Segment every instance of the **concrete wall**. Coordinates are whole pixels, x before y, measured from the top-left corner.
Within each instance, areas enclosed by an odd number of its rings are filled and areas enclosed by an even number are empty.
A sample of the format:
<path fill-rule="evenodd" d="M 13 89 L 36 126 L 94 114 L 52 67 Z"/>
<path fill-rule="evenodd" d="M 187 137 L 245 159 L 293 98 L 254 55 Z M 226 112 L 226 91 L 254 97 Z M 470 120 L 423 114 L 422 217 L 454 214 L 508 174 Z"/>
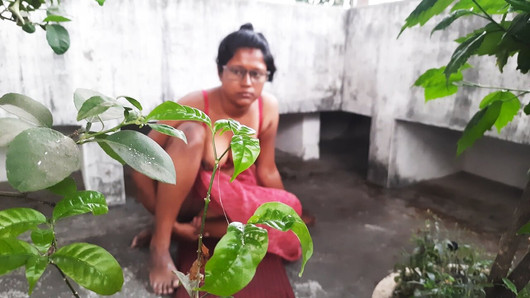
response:
<path fill-rule="evenodd" d="M 71 98 L 76 87 L 94 89 L 111 96 L 128 95 L 141 100 L 147 110 L 166 100 L 174 100 L 193 90 L 213 87 L 219 83 L 214 61 L 219 40 L 249 20 L 268 38 L 279 69 L 274 82 L 266 85 L 266 89 L 276 94 L 280 101 L 280 113 L 285 114 L 298 114 L 298 120 L 282 124 L 278 140 L 278 148 L 289 148 L 293 152 L 305 158 L 318 157 L 316 132 L 318 113 L 322 111 L 344 111 L 371 117 L 368 179 L 386 186 L 441 176 L 456 170 L 467 169 L 460 161 L 438 168 L 450 159 L 450 149 L 442 149 L 424 140 L 431 132 L 438 134 L 440 130 L 411 126 L 409 122 L 461 132 L 476 109 L 486 90 L 468 90 L 458 95 L 424 104 L 421 89 L 410 87 L 418 76 L 428 68 L 442 66 L 448 62 L 459 32 L 466 32 L 481 24 L 473 23 L 456 23 L 456 30 L 429 35 L 433 25 L 406 30 L 398 40 L 397 35 L 406 17 L 419 2 L 412 1 L 348 9 L 240 0 L 125 1 L 113 0 L 100 7 L 95 1 L 70 1 L 64 3 L 65 9 L 74 21 L 66 24 L 71 34 L 71 48 L 64 56 L 57 56 L 49 49 L 42 31 L 29 35 L 9 23 L 1 23 L 0 38 L 0 91 L 23 93 L 42 102 L 54 112 L 56 125 L 75 125 L 75 111 Z M 471 80 L 493 85 L 508 85 L 512 87 L 524 87 L 524 77 L 513 71 L 513 58 L 507 65 L 503 76 L 499 76 L 492 59 L 481 59 L 465 76 Z M 99 164 L 86 161 L 84 171 L 93 189 L 108 189 L 123 183 L 123 175 L 110 160 Z M 530 144 L 529 117 L 519 117 L 501 133 L 487 133 L 493 138 L 505 140 L 512 144 Z M 410 166 L 408 155 L 430 159 L 428 170 Z M 433 143 L 442 144 L 448 135 L 452 145 L 455 135 L 442 132 L 439 137 L 432 136 Z M 102 180 L 90 178 L 110 169 L 112 174 Z M 481 154 L 488 155 L 489 146 L 485 146 Z M 300 139 L 295 141 L 291 136 L 297 134 Z M 522 157 L 527 158 L 523 150 L 519 150 Z M 501 173 L 496 176 L 512 177 Z"/>

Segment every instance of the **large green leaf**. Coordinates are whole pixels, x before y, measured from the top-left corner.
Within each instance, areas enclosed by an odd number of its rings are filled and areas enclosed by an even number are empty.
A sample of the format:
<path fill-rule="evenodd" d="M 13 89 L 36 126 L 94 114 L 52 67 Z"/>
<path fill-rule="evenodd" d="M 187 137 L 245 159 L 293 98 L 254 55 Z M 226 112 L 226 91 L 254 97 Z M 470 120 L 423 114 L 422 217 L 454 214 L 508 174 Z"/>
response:
<path fill-rule="evenodd" d="M 99 146 L 103 149 L 106 154 L 115 160 L 119 162 L 123 165 L 126 165 L 126 162 L 110 147 L 107 143 L 101 142 L 97 142 Z M 102 138 L 100 139 L 105 139 L 106 138 Z M 99 139 L 101 138 L 97 138 Z"/>
<path fill-rule="evenodd" d="M 84 119 L 96 117 L 100 115 L 106 111 L 110 108 L 119 106 L 116 102 L 108 100 L 100 96 L 94 96 L 83 102 L 83 103 L 78 112 L 77 121 L 83 120 Z"/>
<path fill-rule="evenodd" d="M 486 34 L 485 30 L 484 32 L 474 35 L 469 38 L 458 46 L 453 53 L 451 59 L 446 68 L 444 72 L 446 77 L 448 80 L 451 75 L 459 70 L 467 61 L 470 56 L 474 54 L 480 46 Z"/>
<path fill-rule="evenodd" d="M 473 145 L 475 141 L 483 136 L 485 132 L 491 128 L 497 120 L 499 116 L 503 102 L 499 101 L 495 101 L 490 105 L 485 108 L 478 111 L 469 122 L 466 127 L 462 135 L 458 141 L 457 154 L 458 156 L 465 150 Z"/>
<path fill-rule="evenodd" d="M 182 131 L 175 128 L 171 126 L 164 124 L 147 124 L 154 130 L 167 135 L 179 138 L 187 144 L 187 140 L 186 135 Z"/>
<path fill-rule="evenodd" d="M 514 9 L 527 12 L 530 13 L 530 1 L 522 0 L 504 0 L 511 5 Z"/>
<path fill-rule="evenodd" d="M 65 136 L 59 132 L 49 128 L 39 127 L 28 129 L 17 135 L 9 145 L 6 156 L 6 163 L 7 177 L 9 182 L 13 187 L 22 192 L 34 191 L 46 188 L 54 185 L 60 182 L 80 167 L 80 153 L 76 144 L 71 138 Z"/>
<path fill-rule="evenodd" d="M 199 121 L 205 123 L 209 126 L 211 126 L 211 121 L 209 117 L 203 112 L 201 110 L 186 106 L 181 105 L 175 102 L 170 101 L 166 101 L 153 109 L 146 118 L 147 121 L 152 120 L 186 120 Z"/>
<path fill-rule="evenodd" d="M 524 225 L 518 230 L 517 234 L 530 234 L 530 221 Z"/>
<path fill-rule="evenodd" d="M 8 112 L 13 114 L 19 117 L 36 125 L 40 126 L 51 127 L 53 123 L 53 118 L 51 112 L 42 104 L 24 95 L 15 93 L 7 93 L 0 98 L 0 108 L 2 108 Z"/>
<path fill-rule="evenodd" d="M 99 139 L 96 141 L 108 144 L 115 153 L 124 161 L 134 169 L 156 180 L 167 183 L 176 183 L 176 177 L 175 169 L 171 158 L 159 145 L 150 138 L 136 131 L 128 130 L 124 130 L 113 134 L 104 139 Z"/>
<path fill-rule="evenodd" d="M 495 14 L 503 14 L 507 12 L 509 7 L 506 2 L 502 1 L 494 0 L 461 0 L 455 4 L 451 9 L 451 11 L 461 10 L 463 9 L 472 11 L 477 12 L 481 12 L 480 8 L 473 2 L 476 1 L 480 6 L 483 9 L 490 15 Z"/>
<path fill-rule="evenodd" d="M 49 263 L 48 257 L 40 256 L 31 256 L 26 263 L 26 277 L 28 281 L 29 287 L 28 294 L 31 295 L 36 284 L 44 272 L 46 268 Z"/>
<path fill-rule="evenodd" d="M 530 49 L 528 48 L 522 48 L 519 52 L 517 60 L 518 65 L 516 69 L 520 71 L 521 73 L 526 74 L 530 69 Z"/>
<path fill-rule="evenodd" d="M 426 102 L 430 100 L 447 96 L 454 94 L 458 91 L 458 86 L 453 83 L 457 82 L 462 81 L 463 77 L 462 70 L 472 67 L 466 63 L 455 73 L 451 74 L 448 81 L 444 75 L 445 67 L 429 69 L 423 74 L 415 81 L 414 86 L 423 87 L 424 89 L 424 96 Z"/>
<path fill-rule="evenodd" d="M 55 236 L 53 230 L 49 229 L 37 229 L 39 228 L 32 230 L 31 237 L 32 241 L 36 248 L 42 253 L 47 253 L 55 238 Z"/>
<path fill-rule="evenodd" d="M 29 230 L 37 227 L 37 226 L 46 222 L 46 218 L 43 214 L 36 210 L 29 208 L 13 208 L 0 211 L 0 238 L 13 238 Z"/>
<path fill-rule="evenodd" d="M 100 119 L 104 121 L 106 120 L 119 119 L 123 118 L 124 111 L 124 107 L 119 104 L 116 100 L 99 92 L 93 90 L 87 89 L 79 88 L 74 91 L 74 105 L 79 112 L 84 103 L 89 99 L 93 97 L 99 97 L 105 101 L 105 104 L 110 106 L 106 111 L 98 115 L 99 118 L 94 117 L 85 119 L 90 122 L 95 122 Z"/>
<path fill-rule="evenodd" d="M 294 209 L 287 205 L 279 202 L 269 202 L 263 204 L 257 209 L 252 217 L 248 221 L 249 224 L 263 224 L 282 231 L 288 231 L 290 230 L 294 232 L 300 241 L 302 249 L 303 262 L 299 275 L 300 277 L 303 273 L 304 269 L 307 262 L 311 257 L 313 253 L 313 242 L 307 227 L 303 221 L 299 216 Z"/>
<path fill-rule="evenodd" d="M 91 212 L 95 215 L 107 214 L 108 208 L 105 198 L 103 194 L 96 191 L 78 191 L 78 192 L 65 196 L 62 200 L 57 203 L 53 210 L 53 220 L 56 221 L 60 219 L 72 216 L 86 213 Z"/>
<path fill-rule="evenodd" d="M 472 12 L 467 10 L 458 10 L 453 12 L 448 16 L 446 17 L 440 22 L 435 26 L 431 32 L 431 36 L 435 31 L 442 30 L 443 30 L 452 24 L 454 21 L 463 16 L 470 15 L 472 14 Z"/>
<path fill-rule="evenodd" d="M 86 243 L 75 243 L 63 247 L 58 250 L 51 256 L 51 260 L 68 276 L 80 285 L 100 295 L 111 295 L 121 290 L 124 281 L 122 269 L 113 256 L 104 249 L 98 246 Z"/>
<path fill-rule="evenodd" d="M 234 135 L 231 140 L 231 149 L 234 168 L 234 172 L 231 178 L 231 182 L 242 172 L 249 168 L 256 160 L 259 156 L 260 150 L 259 140 L 255 138 L 251 137 L 247 135 Z"/>
<path fill-rule="evenodd" d="M 15 238 L 0 238 L 0 276 L 7 273 L 24 265 L 30 257 L 38 256 L 38 252 L 27 243 L 23 241 L 19 240 Z"/>
<path fill-rule="evenodd" d="M 36 126 L 28 122 L 15 118 L 0 118 L 0 147 L 6 146 L 20 133 L 25 130 L 31 128 Z"/>
<path fill-rule="evenodd" d="M 56 194 L 63 196 L 74 193 L 77 191 L 77 187 L 75 182 L 73 178 L 72 177 L 68 177 L 66 178 L 60 182 L 52 186 L 47 188 L 50 191 Z"/>
<path fill-rule="evenodd" d="M 521 105 L 519 100 L 513 93 L 505 91 L 497 91 L 489 94 L 485 97 L 480 104 L 480 108 L 482 109 L 498 101 L 502 102 L 501 110 L 495 124 L 494 124 L 500 134 L 501 129 L 506 126 L 509 122 L 513 120 L 514 116 L 518 113 Z"/>
<path fill-rule="evenodd" d="M 405 23 L 402 27 L 398 36 L 407 28 L 412 27 L 418 24 L 422 26 L 432 17 L 439 14 L 445 10 L 454 0 L 422 0 L 422 1 L 406 19 Z"/>
<path fill-rule="evenodd" d="M 56 54 L 61 55 L 65 53 L 69 49 L 70 43 L 70 39 L 68 31 L 61 25 L 57 24 L 50 24 L 46 26 L 46 38 L 49 44 L 52 49 Z"/>
<path fill-rule="evenodd" d="M 234 135 L 242 135 L 251 136 L 256 134 L 255 130 L 247 126 L 241 124 L 237 121 L 232 119 L 223 119 L 216 121 L 214 125 L 214 133 L 220 132 L 220 134 L 222 134 L 227 131 L 231 131 Z"/>
<path fill-rule="evenodd" d="M 266 230 L 251 224 L 244 225 L 238 222 L 232 222 L 228 227 L 227 233 L 224 235 L 216 246 L 213 255 L 206 264 L 205 269 L 205 280 L 201 290 L 220 296 L 229 296 L 239 291 L 247 285 L 252 279 L 255 274 L 256 268 L 266 254 L 268 246 L 268 238 Z"/>

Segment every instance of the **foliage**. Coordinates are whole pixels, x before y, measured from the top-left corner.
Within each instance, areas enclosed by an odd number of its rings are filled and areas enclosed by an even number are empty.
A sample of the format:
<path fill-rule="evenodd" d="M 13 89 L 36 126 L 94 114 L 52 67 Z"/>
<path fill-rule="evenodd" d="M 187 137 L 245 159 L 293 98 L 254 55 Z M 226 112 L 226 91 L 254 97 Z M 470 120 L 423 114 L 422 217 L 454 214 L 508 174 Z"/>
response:
<path fill-rule="evenodd" d="M 302 2 L 314 5 L 322 5 L 349 6 L 353 6 L 354 1 L 352 0 L 295 0 L 298 2 Z"/>
<path fill-rule="evenodd" d="M 471 246 L 459 244 L 443 237 L 437 221 L 432 223 L 427 222 L 426 227 L 418 232 L 413 238 L 415 245 L 413 252 L 406 256 L 407 262 L 396 265 L 395 270 L 399 274 L 396 278 L 397 285 L 392 297 L 453 297 L 457 298 L 464 297 L 481 297 L 485 295 L 484 288 L 487 284 L 487 273 L 491 261 L 480 257 Z"/>
<path fill-rule="evenodd" d="M 24 31 L 30 34 L 34 33 L 37 26 L 46 32 L 46 38 L 49 45 L 56 54 L 61 55 L 65 53 L 69 48 L 70 44 L 70 37 L 68 32 L 61 23 L 72 21 L 69 18 L 65 17 L 62 9 L 60 0 L 0 0 L 0 20 L 12 21 Z M 40 9 L 46 11 L 46 16 L 44 17 L 39 13 Z M 105 0 L 96 0 L 99 5 L 103 6 Z M 40 21 L 36 21 L 37 18 L 43 19 Z"/>
<path fill-rule="evenodd" d="M 212 125 L 211 120 L 202 111 L 172 102 L 163 102 L 144 117 L 142 105 L 136 99 L 126 96 L 112 98 L 91 90 L 77 89 L 74 95 L 74 102 L 78 111 L 76 119 L 86 121 L 86 125 L 71 136 L 66 136 L 52 128 L 53 120 L 52 114 L 45 106 L 26 96 L 10 92 L 0 98 L 0 107 L 10 113 L 12 117 L 0 119 L 6 125 L 0 126 L 1 146 L 7 146 L 6 167 L 8 182 L 21 193 L 46 189 L 62 197 L 54 206 L 52 217 L 48 218 L 36 210 L 25 208 L 17 208 L 0 211 L 0 275 L 25 265 L 30 293 L 47 266 L 51 264 L 80 285 L 99 294 L 110 295 L 120 290 L 123 283 L 123 273 L 117 261 L 103 248 L 87 243 L 75 243 L 60 247 L 55 237 L 55 225 L 64 218 L 90 212 L 96 215 L 107 213 L 108 208 L 103 194 L 93 191 L 79 191 L 70 175 L 79 168 L 81 159 L 78 145 L 95 141 L 111 157 L 156 180 L 168 183 L 175 183 L 177 178 L 171 158 L 155 141 L 136 131 L 120 129 L 125 125 L 149 126 L 162 133 L 187 141 L 183 132 L 171 126 L 154 123 L 159 120 L 182 120 L 203 122 L 212 130 L 212 135 L 229 131 L 233 134 L 231 143 L 221 156 L 215 156 L 217 161 L 208 193 L 204 215 L 207 211 L 211 188 L 219 160 L 231 150 L 234 166 L 234 178 L 253 164 L 259 155 L 259 141 L 252 137 L 256 131 L 231 119 L 218 121 Z M 268 240 L 267 231 L 255 224 L 263 224 L 284 231 L 292 231 L 300 238 L 303 254 L 303 262 L 300 274 L 313 251 L 313 244 L 306 226 L 292 208 L 280 203 L 267 203 L 257 209 L 254 216 L 245 224 L 234 222 L 230 224 L 227 234 L 220 240 L 212 257 L 206 265 L 204 283 L 199 290 L 227 296 L 238 292 L 252 280 L 257 266 L 267 252 Z M 195 277 L 178 272 L 180 280 L 192 291 L 198 292 L 201 280 L 198 269 Z M 31 230 L 31 241 L 26 242 L 18 239 L 21 234 Z M 119 125 L 105 129 L 105 120 L 119 120 Z M 69 281 L 65 279 L 72 291 L 76 295 Z M 203 256 L 199 253 L 198 260 L 204 260 Z M 202 248 L 202 235 L 198 245 Z M 205 217 L 201 229 L 203 234 Z"/>

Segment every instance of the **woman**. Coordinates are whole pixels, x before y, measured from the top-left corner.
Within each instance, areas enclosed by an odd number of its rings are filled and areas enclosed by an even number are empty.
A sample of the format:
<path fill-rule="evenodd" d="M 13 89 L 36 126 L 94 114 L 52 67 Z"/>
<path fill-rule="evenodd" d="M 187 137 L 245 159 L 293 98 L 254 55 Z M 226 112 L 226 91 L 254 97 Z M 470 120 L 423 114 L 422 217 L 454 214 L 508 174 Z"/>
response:
<path fill-rule="evenodd" d="M 217 61 L 218 73 L 221 85 L 210 90 L 194 92 L 179 100 L 180 104 L 190 106 L 204 111 L 211 119 L 213 123 L 220 119 L 233 119 L 256 130 L 256 137 L 260 139 L 261 152 L 253 168 L 246 171 L 233 183 L 227 183 L 233 171 L 233 166 L 229 155 L 225 155 L 220 163 L 219 183 L 215 182 L 204 236 L 221 237 L 226 231 L 227 224 L 224 213 L 233 221 L 245 222 L 260 204 L 269 201 L 280 201 L 290 205 L 301 215 L 301 204 L 295 196 L 283 190 L 283 184 L 275 163 L 274 155 L 275 141 L 279 117 L 277 100 L 271 95 L 262 91 L 266 81 L 272 81 L 276 68 L 266 40 L 262 34 L 254 32 L 251 24 L 244 24 L 239 30 L 228 35 L 220 44 Z M 152 131 L 149 135 L 166 150 L 173 160 L 178 178 L 176 185 L 155 182 L 142 174 L 134 173 L 133 179 L 138 189 L 139 199 L 148 210 L 155 215 L 155 224 L 150 243 L 150 282 L 155 294 L 170 294 L 179 283 L 172 271 L 176 269 L 169 253 L 170 240 L 172 234 L 183 240 L 197 240 L 199 216 L 214 163 L 211 131 L 198 122 L 169 122 L 168 124 L 178 128 L 186 134 L 188 141 L 187 145 L 180 140 Z M 298 241 L 295 235 L 272 230 L 269 236 L 269 252 L 275 253 L 288 260 L 298 259 L 301 254 Z M 231 133 L 214 136 L 218 156 L 230 145 Z M 148 238 L 146 233 L 142 233 L 133 240 L 132 247 Z"/>

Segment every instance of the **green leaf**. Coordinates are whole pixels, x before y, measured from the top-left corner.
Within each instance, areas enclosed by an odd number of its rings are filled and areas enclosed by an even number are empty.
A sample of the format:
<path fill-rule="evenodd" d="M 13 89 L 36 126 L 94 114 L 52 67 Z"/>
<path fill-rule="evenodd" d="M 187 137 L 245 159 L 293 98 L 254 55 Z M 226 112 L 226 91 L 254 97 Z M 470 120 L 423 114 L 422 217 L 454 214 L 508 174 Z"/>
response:
<path fill-rule="evenodd" d="M 36 228 L 37 226 L 46 222 L 46 218 L 43 214 L 36 210 L 29 208 L 13 208 L 0 211 L 0 238 L 13 238 L 29 230 Z"/>
<path fill-rule="evenodd" d="M 95 215 L 107 214 L 108 208 L 104 195 L 96 191 L 78 191 L 78 192 L 65 196 L 62 200 L 57 203 L 53 210 L 53 220 L 56 221 L 60 219 L 72 216 L 86 213 L 91 212 Z"/>
<path fill-rule="evenodd" d="M 477 112 L 469 122 L 466 127 L 461 137 L 458 141 L 457 155 L 459 155 L 465 150 L 473 145 L 475 141 L 483 136 L 486 131 L 490 129 L 497 120 L 498 116 L 499 116 L 502 105 L 502 101 L 497 101 L 483 109 Z"/>
<path fill-rule="evenodd" d="M 216 121 L 214 125 L 214 133 L 220 132 L 220 134 L 222 134 L 227 131 L 231 131 L 234 135 L 242 135 L 251 136 L 256 134 L 255 130 L 247 126 L 241 124 L 237 121 L 232 119 L 223 119 Z"/>
<path fill-rule="evenodd" d="M 527 223 L 517 231 L 517 234 L 530 234 L 530 221 Z"/>
<path fill-rule="evenodd" d="M 505 286 L 511 291 L 515 294 L 517 295 L 518 294 L 517 289 L 515 285 L 512 281 L 507 278 L 502 278 L 502 280 Z"/>
<path fill-rule="evenodd" d="M 303 261 L 299 276 L 302 276 L 306 264 L 313 254 L 313 242 L 306 225 L 293 208 L 287 205 L 279 202 L 270 202 L 263 204 L 257 209 L 252 217 L 248 221 L 249 224 L 263 224 L 282 231 L 288 231 L 290 230 L 294 232 L 300 241 L 302 249 Z"/>
<path fill-rule="evenodd" d="M 37 256 L 38 252 L 27 243 L 23 241 L 13 238 L 0 238 L 0 276 L 7 273 L 24 265 L 30 257 Z"/>
<path fill-rule="evenodd" d="M 42 104 L 24 95 L 15 93 L 7 93 L 0 98 L 0 107 L 10 113 L 14 114 L 22 119 L 39 126 L 51 127 L 53 123 L 52 113 Z"/>
<path fill-rule="evenodd" d="M 494 55 L 498 52 L 498 47 L 503 37 L 504 33 L 503 31 L 499 29 L 499 30 L 487 32 L 482 43 L 475 53 L 478 55 Z"/>
<path fill-rule="evenodd" d="M 35 32 L 36 29 L 34 24 L 30 22 L 28 22 L 23 25 L 22 26 L 23 31 L 24 31 L 31 34 Z"/>
<path fill-rule="evenodd" d="M 153 179 L 166 183 L 176 183 L 176 175 L 173 162 L 169 155 L 154 141 L 150 138 L 138 132 L 130 130 L 124 130 L 113 134 L 104 139 L 99 139 L 96 141 L 108 144 L 115 153 L 136 171 L 140 172 Z"/>
<path fill-rule="evenodd" d="M 106 111 L 110 108 L 114 106 L 118 106 L 117 103 L 107 100 L 100 96 L 93 96 L 84 102 L 78 112 L 77 121 L 89 118 L 98 116 Z"/>
<path fill-rule="evenodd" d="M 115 160 L 119 162 L 123 165 L 126 165 L 126 162 L 110 147 L 107 143 L 101 142 L 97 142 L 99 146 L 103 149 L 106 154 Z M 105 139 L 103 138 L 97 138 L 100 139 Z"/>
<path fill-rule="evenodd" d="M 28 122 L 15 118 L 0 118 L 0 147 L 6 146 L 20 133 L 25 130 L 36 126 Z"/>
<path fill-rule="evenodd" d="M 402 27 L 398 36 L 407 28 L 412 27 L 418 24 L 422 26 L 432 17 L 439 14 L 445 10 L 454 0 L 423 0 L 406 19 L 405 22 L 406 22 Z"/>
<path fill-rule="evenodd" d="M 182 131 L 175 128 L 171 126 L 164 124 L 148 124 L 151 128 L 161 133 L 171 136 L 179 138 L 187 144 L 187 140 L 185 135 Z"/>
<path fill-rule="evenodd" d="M 490 0 L 475 0 L 489 15 L 496 14 L 503 14 L 507 12 L 509 7 L 504 1 Z M 461 0 L 455 4 L 451 9 L 451 11 L 454 11 L 462 9 L 478 12 L 481 12 L 480 8 L 471 0 Z"/>
<path fill-rule="evenodd" d="M 444 74 L 445 67 L 429 69 L 423 74 L 415 81 L 414 86 L 423 87 L 424 89 L 424 96 L 426 102 L 430 100 L 447 96 L 454 94 L 458 91 L 458 87 L 453 83 L 458 82 L 463 80 L 463 76 L 462 71 L 466 69 L 472 67 L 466 63 L 455 73 L 451 74 L 448 82 Z"/>
<path fill-rule="evenodd" d="M 72 177 L 68 177 L 66 178 L 60 182 L 52 186 L 47 188 L 47 189 L 53 193 L 63 196 L 74 193 L 77 191 L 77 187 L 75 182 L 73 178 Z"/>
<path fill-rule="evenodd" d="M 46 36 L 48 43 L 52 49 L 56 54 L 61 55 L 65 53 L 68 49 L 70 45 L 70 39 L 68 31 L 62 26 L 58 24 L 50 24 L 46 26 Z"/>
<path fill-rule="evenodd" d="M 31 236 L 32 241 L 39 251 L 43 253 L 46 253 L 49 249 L 52 244 L 52 243 L 55 238 L 53 230 L 49 229 L 39 229 L 37 228 L 32 231 Z"/>
<path fill-rule="evenodd" d="M 48 128 L 39 127 L 28 129 L 17 135 L 9 145 L 6 156 L 6 163 L 7 177 L 9 182 L 13 187 L 22 192 L 26 192 L 40 190 L 54 185 L 62 181 L 73 172 L 79 169 L 81 160 L 79 149 L 73 140 L 57 131 Z"/>
<path fill-rule="evenodd" d="M 520 0 L 504 0 L 508 3 L 516 10 L 524 11 L 530 13 L 530 1 Z"/>
<path fill-rule="evenodd" d="M 177 103 L 170 101 L 166 101 L 153 109 L 146 118 L 147 121 L 152 120 L 182 120 L 199 121 L 205 123 L 209 126 L 211 126 L 211 121 L 209 117 L 203 112 L 201 110 L 186 106 L 181 105 Z"/>
<path fill-rule="evenodd" d="M 48 257 L 38 256 L 34 256 L 29 258 L 26 264 L 26 277 L 28 281 L 29 287 L 28 294 L 31 295 L 36 284 L 44 272 L 46 268 L 49 263 Z"/>
<path fill-rule="evenodd" d="M 129 103 L 135 107 L 140 111 L 142 111 L 143 108 L 140 102 L 133 98 L 128 96 L 119 96 L 116 98 L 125 98 Z"/>
<path fill-rule="evenodd" d="M 49 15 L 42 21 L 45 22 L 67 22 L 71 21 L 70 19 L 63 16 L 57 15 Z"/>
<path fill-rule="evenodd" d="M 238 222 L 233 222 L 229 224 L 227 232 L 221 239 L 216 246 L 213 255 L 206 264 L 205 269 L 205 279 L 204 284 L 200 290 L 205 291 L 218 296 L 229 296 L 239 291 L 247 285 L 252 279 L 255 274 L 256 268 L 266 254 L 268 246 L 268 238 L 266 230 L 251 224 L 244 225 Z"/>
<path fill-rule="evenodd" d="M 232 156 L 234 167 L 234 172 L 232 177 L 230 181 L 232 181 L 242 172 L 249 168 L 256 160 L 260 153 L 260 149 L 259 140 L 255 138 L 251 137 L 247 135 L 234 135 L 231 140 L 231 148 Z"/>
<path fill-rule="evenodd" d="M 521 73 L 526 74 L 530 69 L 530 49 L 526 48 L 522 48 L 519 52 L 517 60 L 517 64 L 518 64 L 516 69 L 520 71 Z"/>
<path fill-rule="evenodd" d="M 489 94 L 484 98 L 480 104 L 480 108 L 482 109 L 498 101 L 502 102 L 501 110 L 497 119 L 494 125 L 495 125 L 500 134 L 501 129 L 507 125 L 514 117 L 518 112 L 520 108 L 520 101 L 513 93 L 505 91 L 497 91 Z"/>
<path fill-rule="evenodd" d="M 116 100 L 99 92 L 88 89 L 79 88 L 74 91 L 74 104 L 79 112 L 85 101 L 93 97 L 99 97 L 107 103 L 103 105 L 108 105 L 111 107 L 103 113 L 99 115 L 99 118 L 93 117 L 86 120 L 92 122 L 99 121 L 100 118 L 102 121 L 114 119 L 119 119 L 123 118 L 124 111 L 124 107 L 119 104 Z"/>
<path fill-rule="evenodd" d="M 451 59 L 446 68 L 444 72 L 446 77 L 448 80 L 451 75 L 459 70 L 466 62 L 471 55 L 475 54 L 476 51 L 480 46 L 487 32 L 483 32 L 473 36 L 469 38 L 457 47 L 453 53 Z"/>
<path fill-rule="evenodd" d="M 525 105 L 524 109 L 524 113 L 527 115 L 530 115 L 530 103 L 526 105 Z"/>
<path fill-rule="evenodd" d="M 122 269 L 113 256 L 104 249 L 98 246 L 86 243 L 75 243 L 63 247 L 56 251 L 51 257 L 52 261 L 68 276 L 80 285 L 100 295 L 111 295 L 121 290 L 124 281 Z"/>
<path fill-rule="evenodd" d="M 456 20 L 461 17 L 464 16 L 472 14 L 472 12 L 467 10 L 459 10 L 452 12 L 449 16 L 445 17 L 441 22 L 437 24 L 431 32 L 431 36 L 435 31 L 442 30 L 443 30 L 449 26 Z"/>
<path fill-rule="evenodd" d="M 198 279 L 194 280 L 190 280 L 189 275 L 189 273 L 185 274 L 177 270 L 172 271 L 176 274 L 180 284 L 181 285 L 183 286 L 190 297 L 193 297 L 193 290 L 199 287 L 199 281 Z"/>
<path fill-rule="evenodd" d="M 105 0 L 96 0 L 100 6 L 103 6 L 105 2 Z"/>

